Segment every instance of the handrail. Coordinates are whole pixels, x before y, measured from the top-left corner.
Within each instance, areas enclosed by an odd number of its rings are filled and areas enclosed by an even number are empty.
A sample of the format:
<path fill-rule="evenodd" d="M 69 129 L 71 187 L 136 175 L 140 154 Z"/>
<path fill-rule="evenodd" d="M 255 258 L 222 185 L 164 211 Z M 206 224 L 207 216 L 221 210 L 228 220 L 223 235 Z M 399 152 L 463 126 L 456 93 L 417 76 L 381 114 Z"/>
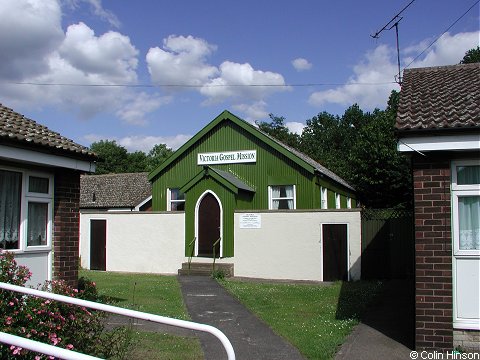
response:
<path fill-rule="evenodd" d="M 142 312 L 94 302 L 38 290 L 0 282 L 0 288 L 25 294 L 53 300 L 107 312 L 159 323 L 199 331 L 210 333 L 219 339 L 226 351 L 229 360 L 235 360 L 235 352 L 229 340 L 222 331 L 210 325 L 197 323 L 189 321 L 176 319 Z M 60 358 L 70 359 L 68 356 Z M 23 347 L 27 349 L 31 349 L 27 346 Z"/>
<path fill-rule="evenodd" d="M 77 360 L 102 360 L 99 358 L 95 357 L 70 350 L 47 344 L 10 334 L 2 332 L 0 332 L 0 342 L 7 344 L 16 346 L 21 348 L 31 350 L 40 353 L 52 356 L 60 359 Z"/>
<path fill-rule="evenodd" d="M 188 262 L 188 274 L 190 275 L 191 262 L 193 255 L 195 247 L 193 246 L 191 250 L 190 257 L 189 255 Z M 195 236 L 191 242 L 190 242 L 188 246 L 189 248 L 195 243 L 196 239 L 196 237 Z"/>
<path fill-rule="evenodd" d="M 214 243 L 212 247 L 213 253 L 213 263 L 212 274 L 215 270 L 216 253 L 215 248 L 217 244 L 218 244 L 221 239 L 221 237 L 219 237 Z"/>

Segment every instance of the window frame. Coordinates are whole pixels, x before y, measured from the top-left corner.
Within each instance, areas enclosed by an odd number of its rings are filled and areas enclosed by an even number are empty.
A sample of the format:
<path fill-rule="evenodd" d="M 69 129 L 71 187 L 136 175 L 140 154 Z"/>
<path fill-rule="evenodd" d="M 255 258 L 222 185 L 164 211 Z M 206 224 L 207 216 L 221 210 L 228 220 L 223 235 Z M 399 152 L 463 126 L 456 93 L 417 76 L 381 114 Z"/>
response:
<path fill-rule="evenodd" d="M 335 193 L 335 208 L 337 209 L 341 209 L 341 195 L 339 193 Z"/>
<path fill-rule="evenodd" d="M 178 190 L 179 192 L 179 188 L 167 188 L 167 211 L 180 212 L 186 210 L 172 210 L 172 203 L 184 203 L 185 205 L 185 193 L 183 193 L 184 195 L 184 199 L 182 200 L 172 200 L 172 190 Z"/>
<path fill-rule="evenodd" d="M 459 166 L 480 165 L 480 160 L 460 160 L 456 161 L 452 161 L 451 168 L 452 179 L 451 190 L 451 218 L 453 242 L 453 250 L 454 256 L 465 257 L 480 257 L 480 249 L 468 250 L 464 250 L 460 249 L 460 230 L 459 207 L 459 198 L 463 197 L 478 196 L 480 197 L 480 183 L 478 184 L 459 185 L 457 182 L 457 167 Z"/>
<path fill-rule="evenodd" d="M 352 207 L 352 201 L 351 197 L 347 196 L 346 199 L 347 205 L 347 209 L 351 209 Z"/>
<path fill-rule="evenodd" d="M 320 190 L 320 208 L 323 209 L 328 209 L 328 189 L 325 187 L 321 187 Z"/>
<path fill-rule="evenodd" d="M 9 252 L 18 253 L 23 253 L 41 250 L 51 251 L 53 232 L 53 221 L 54 175 L 46 172 L 27 170 L 20 168 L 5 166 L 1 166 L 0 169 L 6 171 L 21 173 L 21 183 L 20 187 L 21 191 L 20 208 L 19 245 L 17 249 L 8 249 Z M 28 241 L 27 237 L 28 233 L 28 209 L 29 203 L 47 203 L 46 245 L 28 245 Z M 48 186 L 48 193 L 38 193 L 29 191 L 29 185 L 30 177 L 47 178 L 49 183 Z"/>
<path fill-rule="evenodd" d="M 277 210 L 275 211 L 282 210 L 294 210 L 297 208 L 296 203 L 296 185 L 294 184 L 288 184 L 286 185 L 269 185 L 268 188 L 268 209 L 271 210 Z M 293 190 L 293 197 L 283 197 L 273 198 L 273 188 L 276 187 L 281 187 L 279 186 L 286 187 L 291 186 Z M 273 201 L 275 201 L 276 200 L 293 200 L 293 208 L 291 209 L 274 209 L 273 206 Z"/>

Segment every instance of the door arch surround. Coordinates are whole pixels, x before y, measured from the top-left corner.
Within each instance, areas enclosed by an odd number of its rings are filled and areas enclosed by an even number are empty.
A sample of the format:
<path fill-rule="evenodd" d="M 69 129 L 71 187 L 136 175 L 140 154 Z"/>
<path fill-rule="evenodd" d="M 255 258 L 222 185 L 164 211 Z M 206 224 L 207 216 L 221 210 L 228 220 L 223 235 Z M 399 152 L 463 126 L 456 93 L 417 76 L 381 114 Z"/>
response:
<path fill-rule="evenodd" d="M 219 197 L 211 190 L 205 190 L 199 197 L 196 204 L 195 209 L 195 236 L 197 241 L 195 243 L 195 256 L 202 256 L 201 252 L 202 248 L 200 245 L 200 231 L 201 231 L 200 227 L 202 226 L 199 221 L 204 214 L 201 214 L 200 211 L 203 210 L 202 203 L 205 205 L 203 202 L 206 198 L 215 199 L 218 205 L 219 213 L 219 218 L 217 223 L 212 222 L 209 226 L 218 227 L 219 235 L 221 239 L 219 243 L 219 253 L 215 255 L 218 257 L 223 257 L 223 210 L 222 203 Z M 217 239 L 213 240 L 212 243 L 217 240 Z M 214 221 L 216 220 L 212 219 Z"/>

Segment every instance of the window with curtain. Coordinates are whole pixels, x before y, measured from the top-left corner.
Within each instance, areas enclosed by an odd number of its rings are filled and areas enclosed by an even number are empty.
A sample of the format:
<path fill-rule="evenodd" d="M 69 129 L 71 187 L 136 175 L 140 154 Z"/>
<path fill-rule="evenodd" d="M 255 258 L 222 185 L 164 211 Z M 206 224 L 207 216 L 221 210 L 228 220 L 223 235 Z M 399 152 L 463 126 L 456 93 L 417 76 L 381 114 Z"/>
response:
<path fill-rule="evenodd" d="M 461 196 L 458 200 L 459 233 L 459 250 L 480 250 L 480 196 Z"/>
<path fill-rule="evenodd" d="M 168 192 L 168 199 L 167 210 L 170 211 L 184 211 L 185 209 L 185 194 L 181 192 L 178 188 L 172 188 L 167 190 Z"/>
<path fill-rule="evenodd" d="M 323 187 L 321 187 L 321 209 L 326 209 L 328 208 L 327 195 L 327 188 Z"/>
<path fill-rule="evenodd" d="M 21 201 L 22 173 L 4 170 L 0 170 L 0 248 L 5 249 L 19 249 L 20 231 Z"/>
<path fill-rule="evenodd" d="M 270 197 L 269 206 L 271 210 L 290 209 L 295 209 L 295 189 L 294 185 L 283 185 L 279 186 L 271 186 L 269 191 Z"/>
<path fill-rule="evenodd" d="M 38 246 L 47 245 L 47 238 L 48 216 L 48 203 L 34 202 L 28 202 L 27 239 L 27 246 Z"/>
<path fill-rule="evenodd" d="M 454 171 L 452 190 L 453 204 L 452 210 L 455 239 L 455 250 L 457 255 L 471 255 L 478 254 L 480 250 L 480 165 L 478 160 L 468 160 L 456 162 L 453 167 Z"/>

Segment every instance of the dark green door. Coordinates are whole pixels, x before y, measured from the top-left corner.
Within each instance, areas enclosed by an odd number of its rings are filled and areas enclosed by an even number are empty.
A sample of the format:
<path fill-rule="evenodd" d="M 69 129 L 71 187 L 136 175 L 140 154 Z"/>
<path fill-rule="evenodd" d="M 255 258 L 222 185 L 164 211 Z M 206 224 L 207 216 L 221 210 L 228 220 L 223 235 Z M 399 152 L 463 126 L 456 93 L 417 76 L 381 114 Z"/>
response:
<path fill-rule="evenodd" d="M 213 257 L 213 245 L 220 237 L 220 206 L 216 198 L 211 193 L 207 193 L 201 200 L 198 210 L 198 256 L 205 257 Z M 215 256 L 220 257 L 220 242 L 218 242 L 215 247 Z"/>

